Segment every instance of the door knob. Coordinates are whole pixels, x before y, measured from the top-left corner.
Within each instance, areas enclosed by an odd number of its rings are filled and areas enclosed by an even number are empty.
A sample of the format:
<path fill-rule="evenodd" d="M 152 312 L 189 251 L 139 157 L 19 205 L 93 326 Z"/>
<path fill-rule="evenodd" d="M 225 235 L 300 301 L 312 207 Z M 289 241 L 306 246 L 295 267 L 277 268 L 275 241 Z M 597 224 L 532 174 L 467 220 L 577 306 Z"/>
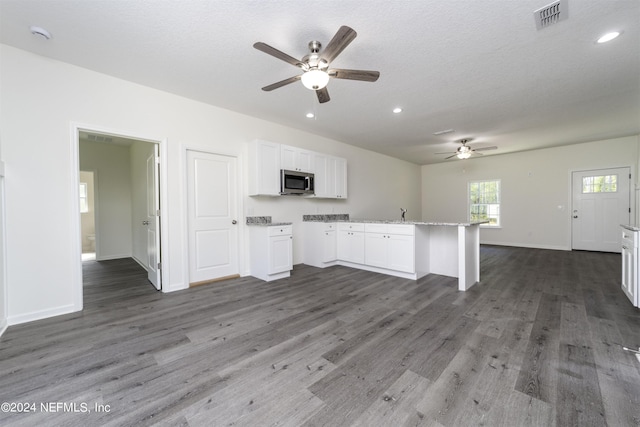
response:
<path fill-rule="evenodd" d="M 574 219 L 579 217 L 576 215 L 573 216 Z"/>
<path fill-rule="evenodd" d="M 145 225 L 149 225 L 149 221 L 147 220 L 145 220 L 141 222 L 143 223 L 141 224 Z"/>
<path fill-rule="evenodd" d="M 237 222 L 236 220 L 232 220 L 232 224 L 234 225 L 238 223 Z"/>

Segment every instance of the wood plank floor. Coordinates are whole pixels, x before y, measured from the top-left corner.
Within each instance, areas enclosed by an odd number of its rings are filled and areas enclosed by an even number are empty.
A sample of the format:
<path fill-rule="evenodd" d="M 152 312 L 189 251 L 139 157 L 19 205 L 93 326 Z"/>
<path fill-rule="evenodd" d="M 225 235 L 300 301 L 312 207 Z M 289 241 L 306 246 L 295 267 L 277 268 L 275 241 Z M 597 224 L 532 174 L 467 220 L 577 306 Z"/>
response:
<path fill-rule="evenodd" d="M 640 361 L 623 347 L 640 347 L 640 311 L 632 307 L 620 289 L 621 255 L 485 246 L 481 248 L 481 282 L 466 293 L 457 292 L 455 279 L 430 274 L 416 282 L 338 266 L 323 270 L 303 265 L 296 266 L 290 278 L 268 283 L 252 278 L 238 278 L 167 295 L 155 291 L 138 265 L 130 260 L 84 263 L 85 308 L 84 312 L 10 327 L 0 341 L 0 402 L 35 405 L 30 413 L 0 412 L 0 425 L 49 426 L 118 426 L 141 425 L 222 426 L 640 426 Z"/>

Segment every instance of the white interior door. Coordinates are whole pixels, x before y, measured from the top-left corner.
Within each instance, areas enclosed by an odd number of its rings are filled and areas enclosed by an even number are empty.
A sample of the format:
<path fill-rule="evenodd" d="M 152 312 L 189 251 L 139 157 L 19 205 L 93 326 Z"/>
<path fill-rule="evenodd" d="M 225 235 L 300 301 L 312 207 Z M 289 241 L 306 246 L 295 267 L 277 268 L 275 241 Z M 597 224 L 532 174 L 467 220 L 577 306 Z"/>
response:
<path fill-rule="evenodd" d="M 237 158 L 198 151 L 187 150 L 187 156 L 189 251 L 189 283 L 195 284 L 220 278 L 238 275 L 239 271 L 238 260 L 237 190 Z"/>
<path fill-rule="evenodd" d="M 159 148 L 158 144 L 153 144 L 154 148 L 153 154 L 147 158 L 147 218 L 145 222 L 147 229 L 147 251 L 148 279 L 159 291 L 161 288 L 160 247 L 160 230 L 159 185 L 159 155 L 158 157 Z"/>
<path fill-rule="evenodd" d="M 572 172 L 572 191 L 573 195 L 572 212 L 572 249 L 611 252 L 621 252 L 621 241 L 620 224 L 630 224 L 630 167 Z"/>

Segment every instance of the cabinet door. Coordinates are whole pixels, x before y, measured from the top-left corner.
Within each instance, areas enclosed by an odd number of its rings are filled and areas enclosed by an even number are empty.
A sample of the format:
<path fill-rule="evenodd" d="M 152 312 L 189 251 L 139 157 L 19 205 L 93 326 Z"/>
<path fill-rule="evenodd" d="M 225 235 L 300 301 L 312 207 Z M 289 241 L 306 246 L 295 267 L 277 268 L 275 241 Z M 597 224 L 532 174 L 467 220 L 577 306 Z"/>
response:
<path fill-rule="evenodd" d="M 272 274 L 292 270 L 292 235 L 281 235 L 279 236 L 273 236 L 269 238 L 269 252 L 268 256 L 269 260 L 269 266 L 268 273 Z"/>
<path fill-rule="evenodd" d="M 314 153 L 312 157 L 312 161 L 314 176 L 314 187 L 315 197 L 321 198 L 334 197 L 330 194 L 333 190 L 333 185 L 330 186 L 328 180 L 328 156 L 317 153 Z"/>
<path fill-rule="evenodd" d="M 331 262 L 337 260 L 337 236 L 335 230 L 328 230 L 323 232 L 324 233 L 322 237 L 323 241 L 323 251 L 322 262 Z"/>
<path fill-rule="evenodd" d="M 305 150 L 299 150 L 297 154 L 297 164 L 298 170 L 308 172 L 313 172 L 312 159 L 312 152 Z"/>
<path fill-rule="evenodd" d="M 334 158 L 334 172 L 335 194 L 335 198 L 347 198 L 347 164 L 346 159 L 340 158 Z"/>
<path fill-rule="evenodd" d="M 406 235 L 398 235 L 390 234 L 387 239 L 388 268 L 393 270 L 414 273 L 415 271 L 415 257 L 414 236 Z"/>
<path fill-rule="evenodd" d="M 629 299 L 635 306 L 636 294 L 635 282 L 636 270 L 635 259 L 636 251 L 633 247 L 623 244 L 622 249 L 622 289 Z"/>
<path fill-rule="evenodd" d="M 249 183 L 249 195 L 263 195 L 278 196 L 280 192 L 280 144 L 277 144 L 265 141 L 254 141 L 250 144 L 249 151 L 249 160 L 250 164 L 249 171 L 250 176 Z"/>
<path fill-rule="evenodd" d="M 281 169 L 292 170 L 296 171 L 296 149 L 290 146 L 282 145 L 281 148 Z"/>
<path fill-rule="evenodd" d="M 296 171 L 312 172 L 312 152 L 307 150 L 299 149 L 300 148 L 285 145 L 281 145 L 281 168 L 284 169 Z"/>
<path fill-rule="evenodd" d="M 377 233 L 365 233 L 365 264 L 368 265 L 378 267 L 387 268 L 387 251 L 388 235 Z"/>
<path fill-rule="evenodd" d="M 365 247 L 364 232 L 355 232 L 342 230 L 338 232 L 338 247 L 337 251 L 338 259 L 355 263 L 364 264 L 365 252 Z"/>

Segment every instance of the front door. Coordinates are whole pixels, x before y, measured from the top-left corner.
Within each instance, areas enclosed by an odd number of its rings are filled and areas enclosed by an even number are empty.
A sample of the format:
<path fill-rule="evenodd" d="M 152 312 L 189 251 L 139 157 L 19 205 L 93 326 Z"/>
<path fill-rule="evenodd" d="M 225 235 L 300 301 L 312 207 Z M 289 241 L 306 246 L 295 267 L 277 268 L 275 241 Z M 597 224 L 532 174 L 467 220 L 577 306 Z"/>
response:
<path fill-rule="evenodd" d="M 238 258 L 237 193 L 237 158 L 198 151 L 187 150 L 189 253 L 189 281 L 192 285 L 238 275 L 239 271 Z"/>
<path fill-rule="evenodd" d="M 572 172 L 572 191 L 573 195 L 572 212 L 572 249 L 609 252 L 621 252 L 621 239 L 620 224 L 630 224 L 630 167 Z"/>
<path fill-rule="evenodd" d="M 159 148 L 158 144 L 153 144 L 154 147 L 153 152 L 147 159 L 147 180 L 146 184 L 147 188 L 147 218 L 145 222 L 147 229 L 147 251 L 148 279 L 159 291 L 161 287 L 160 248 L 159 185 L 159 165 L 158 158 Z"/>

